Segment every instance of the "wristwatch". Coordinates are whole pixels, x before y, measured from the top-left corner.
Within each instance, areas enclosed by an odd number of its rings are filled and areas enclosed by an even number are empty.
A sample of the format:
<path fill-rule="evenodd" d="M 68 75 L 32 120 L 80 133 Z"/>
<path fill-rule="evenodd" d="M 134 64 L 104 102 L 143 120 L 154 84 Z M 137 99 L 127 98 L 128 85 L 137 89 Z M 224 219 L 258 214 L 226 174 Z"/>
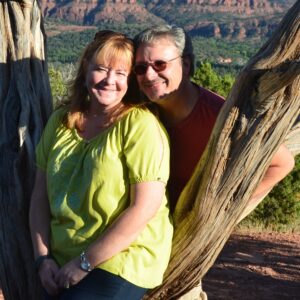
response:
<path fill-rule="evenodd" d="M 85 251 L 83 251 L 80 255 L 80 267 L 83 271 L 88 272 L 92 271 L 93 268 L 92 267 L 90 263 L 87 258 Z"/>

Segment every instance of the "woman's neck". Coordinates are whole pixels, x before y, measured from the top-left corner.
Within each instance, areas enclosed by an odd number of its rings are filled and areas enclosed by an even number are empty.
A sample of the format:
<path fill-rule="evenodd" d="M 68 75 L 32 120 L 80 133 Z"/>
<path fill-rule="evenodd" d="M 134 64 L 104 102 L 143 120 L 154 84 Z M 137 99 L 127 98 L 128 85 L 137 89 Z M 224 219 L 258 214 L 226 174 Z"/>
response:
<path fill-rule="evenodd" d="M 80 135 L 84 138 L 88 140 L 98 135 L 105 130 L 114 124 L 125 112 L 129 108 L 123 103 L 121 102 L 111 108 L 98 109 L 96 110 L 91 106 L 84 112 L 82 114 L 82 125 L 80 126 L 81 130 L 80 131 Z"/>

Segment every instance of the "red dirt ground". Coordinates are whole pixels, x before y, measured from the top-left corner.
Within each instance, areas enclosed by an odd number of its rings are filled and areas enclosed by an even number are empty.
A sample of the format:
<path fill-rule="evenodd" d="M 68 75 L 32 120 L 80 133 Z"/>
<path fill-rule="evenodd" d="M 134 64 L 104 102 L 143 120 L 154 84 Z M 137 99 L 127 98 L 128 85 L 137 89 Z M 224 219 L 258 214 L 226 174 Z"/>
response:
<path fill-rule="evenodd" d="M 203 280 L 203 287 L 207 294 L 209 300 L 300 300 L 300 233 L 273 233 L 236 233 L 231 236 L 213 267 L 212 267 Z"/>

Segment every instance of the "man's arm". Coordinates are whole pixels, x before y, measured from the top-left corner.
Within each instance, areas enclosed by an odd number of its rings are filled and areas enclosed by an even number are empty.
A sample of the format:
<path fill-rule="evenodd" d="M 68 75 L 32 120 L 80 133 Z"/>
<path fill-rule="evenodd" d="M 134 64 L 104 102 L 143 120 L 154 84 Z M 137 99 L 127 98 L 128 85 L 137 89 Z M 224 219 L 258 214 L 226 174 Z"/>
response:
<path fill-rule="evenodd" d="M 294 157 L 285 145 L 281 145 L 278 150 L 273 157 L 269 167 L 266 172 L 262 180 L 255 191 L 242 215 L 239 220 L 240 221 L 253 211 L 257 206 L 270 191 L 275 185 L 291 172 L 294 167 L 295 163 Z"/>

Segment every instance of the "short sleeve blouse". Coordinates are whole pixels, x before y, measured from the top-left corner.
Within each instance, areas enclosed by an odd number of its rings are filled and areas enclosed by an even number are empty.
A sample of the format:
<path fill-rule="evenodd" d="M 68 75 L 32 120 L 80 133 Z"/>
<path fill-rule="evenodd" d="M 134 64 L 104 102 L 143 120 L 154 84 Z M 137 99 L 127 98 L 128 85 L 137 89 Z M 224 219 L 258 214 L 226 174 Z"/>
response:
<path fill-rule="evenodd" d="M 68 129 L 62 123 L 62 119 L 66 112 L 65 109 L 58 110 L 50 118 L 36 150 L 38 167 L 46 172 L 48 195 L 51 213 L 51 250 L 58 263 L 62 265 L 77 256 L 99 237 L 104 230 L 130 205 L 129 192 L 130 184 L 151 181 L 158 181 L 167 182 L 169 175 L 169 144 L 166 132 L 155 116 L 146 109 L 134 107 L 123 118 L 91 140 L 87 141 L 80 137 L 75 129 Z M 97 267 L 118 275 L 139 286 L 147 288 L 152 288 L 160 284 L 169 260 L 173 230 L 169 215 L 169 209 L 165 195 L 160 208 L 154 218 L 150 221 L 134 243 L 129 247 Z"/>

